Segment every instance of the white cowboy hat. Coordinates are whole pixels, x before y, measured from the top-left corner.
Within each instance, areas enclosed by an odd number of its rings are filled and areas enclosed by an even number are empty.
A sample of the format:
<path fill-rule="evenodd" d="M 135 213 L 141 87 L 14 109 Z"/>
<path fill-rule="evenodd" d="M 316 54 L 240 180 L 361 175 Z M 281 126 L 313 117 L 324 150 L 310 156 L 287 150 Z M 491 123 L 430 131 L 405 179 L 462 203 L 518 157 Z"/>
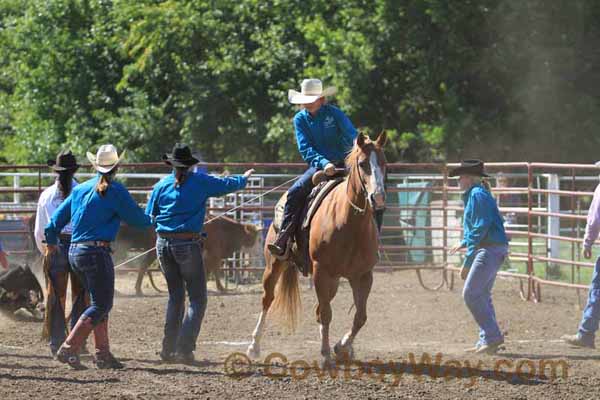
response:
<path fill-rule="evenodd" d="M 324 90 L 321 80 L 317 79 L 304 79 L 301 84 L 301 92 L 290 89 L 288 92 L 288 99 L 291 104 L 309 104 L 314 102 L 320 98 L 333 95 L 337 92 L 335 87 L 328 87 Z"/>
<path fill-rule="evenodd" d="M 124 157 L 125 151 L 123 151 L 119 157 L 117 150 L 115 146 L 111 144 L 101 145 L 95 156 L 89 152 L 86 153 L 88 159 L 96 170 L 101 173 L 107 173 L 114 169 L 122 159 Z"/>

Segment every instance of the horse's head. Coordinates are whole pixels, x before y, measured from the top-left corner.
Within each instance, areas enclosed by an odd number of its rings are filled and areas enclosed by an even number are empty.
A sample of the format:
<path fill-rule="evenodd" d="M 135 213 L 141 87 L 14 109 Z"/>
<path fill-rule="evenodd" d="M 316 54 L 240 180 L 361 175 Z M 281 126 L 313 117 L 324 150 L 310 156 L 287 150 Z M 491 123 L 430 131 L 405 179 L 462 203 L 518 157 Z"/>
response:
<path fill-rule="evenodd" d="M 375 141 L 371 141 L 367 135 L 360 133 L 357 137 L 355 146 L 347 159 L 347 167 L 350 171 L 350 176 L 354 179 L 358 179 L 362 190 L 373 209 L 381 209 L 385 207 L 385 190 L 384 183 L 386 171 L 386 161 L 383 149 L 387 140 L 387 136 L 384 130 Z"/>

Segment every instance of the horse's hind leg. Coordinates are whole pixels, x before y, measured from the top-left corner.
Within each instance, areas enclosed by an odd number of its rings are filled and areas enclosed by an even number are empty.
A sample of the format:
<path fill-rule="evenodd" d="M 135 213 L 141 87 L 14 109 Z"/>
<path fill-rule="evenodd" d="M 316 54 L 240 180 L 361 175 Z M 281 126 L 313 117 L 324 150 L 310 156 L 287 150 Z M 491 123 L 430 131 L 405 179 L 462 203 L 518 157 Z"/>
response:
<path fill-rule="evenodd" d="M 356 309 L 352 329 L 344 335 L 344 336 L 334 347 L 334 351 L 338 359 L 352 359 L 353 355 L 353 341 L 360 330 L 366 322 L 367 318 L 367 301 L 372 286 L 373 276 L 372 270 L 358 278 L 350 280 L 350 284 L 352 288 L 354 301 Z"/>
<path fill-rule="evenodd" d="M 275 287 L 280 276 L 285 267 L 285 263 L 276 259 L 269 254 L 265 256 L 267 261 L 265 271 L 263 275 L 263 285 L 262 310 L 259 316 L 258 321 L 252 336 L 252 341 L 247 350 L 247 355 L 253 359 L 257 359 L 260 355 L 260 342 L 264 329 L 268 311 L 274 299 L 275 293 Z"/>

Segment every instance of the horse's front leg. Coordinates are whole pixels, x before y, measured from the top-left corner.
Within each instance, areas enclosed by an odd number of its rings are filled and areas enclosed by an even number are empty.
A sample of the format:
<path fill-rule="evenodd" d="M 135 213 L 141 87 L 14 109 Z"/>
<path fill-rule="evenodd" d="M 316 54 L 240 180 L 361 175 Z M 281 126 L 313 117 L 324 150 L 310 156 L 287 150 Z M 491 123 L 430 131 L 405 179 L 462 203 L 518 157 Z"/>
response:
<path fill-rule="evenodd" d="M 321 365 L 323 368 L 327 368 L 331 367 L 331 350 L 329 340 L 329 328 L 332 318 L 332 311 L 330 303 L 335 295 L 339 279 L 335 279 L 319 270 L 318 266 L 313 267 L 314 275 L 314 284 L 318 300 L 317 313 L 317 321 L 320 325 L 321 349 Z"/>
<path fill-rule="evenodd" d="M 335 344 L 334 349 L 337 358 L 343 360 L 350 360 L 354 357 L 353 346 L 353 342 L 356 336 L 367 320 L 367 301 L 372 286 L 373 276 L 372 270 L 358 278 L 350 280 L 350 284 L 352 288 L 354 301 L 356 310 L 353 322 L 352 329 L 344 335 L 342 339 Z"/>

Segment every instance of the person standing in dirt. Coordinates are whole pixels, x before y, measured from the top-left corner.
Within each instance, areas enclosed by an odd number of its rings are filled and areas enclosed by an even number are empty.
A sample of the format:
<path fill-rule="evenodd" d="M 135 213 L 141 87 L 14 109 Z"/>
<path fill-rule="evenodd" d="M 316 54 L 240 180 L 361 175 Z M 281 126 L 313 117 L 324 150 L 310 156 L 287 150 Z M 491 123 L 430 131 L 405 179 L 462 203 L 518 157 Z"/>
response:
<path fill-rule="evenodd" d="M 71 221 L 73 230 L 69 252 L 69 261 L 74 270 L 79 274 L 86 290 L 89 294 L 91 304 L 85 310 L 65 341 L 60 347 L 56 357 L 58 361 L 65 363 L 76 369 L 84 369 L 78 357 L 82 344 L 93 330 L 95 345 L 95 365 L 101 369 L 119 369 L 124 367 L 110 352 L 108 329 L 108 317 L 113 305 L 115 277 L 113 261 L 111 255 L 111 244 L 115 239 L 122 219 L 130 225 L 142 228 L 152 225 L 150 219 L 137 204 L 123 184 L 114 180 L 121 158 L 113 144 L 101 145 L 95 156 L 88 152 L 87 157 L 99 175 L 73 188 L 71 195 L 57 208 L 45 229 L 48 254 L 55 254 L 58 250 L 58 237 L 63 228 Z"/>
<path fill-rule="evenodd" d="M 561 338 L 567 343 L 576 347 L 591 348 L 595 348 L 595 335 L 599 328 L 600 320 L 600 256 L 596 261 L 591 283 L 589 289 L 588 300 L 576 335 L 565 335 Z M 583 243 L 583 257 L 586 259 L 592 259 L 592 248 L 600 233 L 600 183 L 594 191 L 592 202 L 588 211 L 587 221 Z M 600 168 L 600 161 L 595 165 Z"/>
<path fill-rule="evenodd" d="M 494 354 L 504 342 L 504 338 L 496 320 L 495 311 L 492 302 L 491 293 L 497 273 L 508 253 L 508 239 L 505 232 L 502 218 L 495 200 L 491 194 L 489 184 L 482 178 L 489 177 L 484 171 L 484 163 L 479 160 L 464 160 L 460 166 L 450 171 L 449 176 L 458 176 L 460 189 L 464 191 L 463 198 L 465 206 L 463 221 L 463 240 L 448 253 L 453 254 L 462 249 L 467 249 L 460 275 L 465 282 L 463 290 L 463 297 L 466 304 L 480 328 L 479 339 L 474 348 L 467 350 L 478 353 Z"/>
<path fill-rule="evenodd" d="M 158 182 L 154 187 L 145 211 L 152 219 L 157 233 L 156 250 L 161 270 L 167 281 L 169 296 L 165 319 L 164 334 L 160 356 L 163 361 L 190 364 L 194 362 L 194 352 L 207 304 L 207 290 L 206 277 L 202 259 L 202 231 L 206 208 L 206 202 L 209 197 L 221 196 L 244 188 L 254 170 L 248 170 L 241 176 L 217 177 L 201 172 L 195 172 L 191 169 L 198 163 L 199 158 L 193 155 L 189 147 L 178 143 L 172 148 L 172 153 L 163 155 L 163 161 L 173 168 L 173 172 Z M 190 302 L 185 313 L 185 294 L 186 290 Z"/>
<path fill-rule="evenodd" d="M 70 326 L 72 331 L 86 306 L 85 295 L 81 281 L 69 264 L 68 256 L 73 228 L 69 222 L 61 231 L 58 238 L 57 252 L 48 255 L 44 262 L 44 272 L 48 286 L 47 291 L 43 337 L 49 339 L 49 344 L 52 355 L 55 357 L 59 347 L 64 341 L 66 337 L 65 309 L 67 288 L 70 276 L 71 281 L 72 303 Z M 70 150 L 63 150 L 57 155 L 56 160 L 49 160 L 48 165 L 57 175 L 55 182 L 41 193 L 37 207 L 34 231 L 35 242 L 41 254 L 46 254 L 46 248 L 44 230 L 54 212 L 79 183 L 73 177 L 79 167 L 76 159 Z"/>

